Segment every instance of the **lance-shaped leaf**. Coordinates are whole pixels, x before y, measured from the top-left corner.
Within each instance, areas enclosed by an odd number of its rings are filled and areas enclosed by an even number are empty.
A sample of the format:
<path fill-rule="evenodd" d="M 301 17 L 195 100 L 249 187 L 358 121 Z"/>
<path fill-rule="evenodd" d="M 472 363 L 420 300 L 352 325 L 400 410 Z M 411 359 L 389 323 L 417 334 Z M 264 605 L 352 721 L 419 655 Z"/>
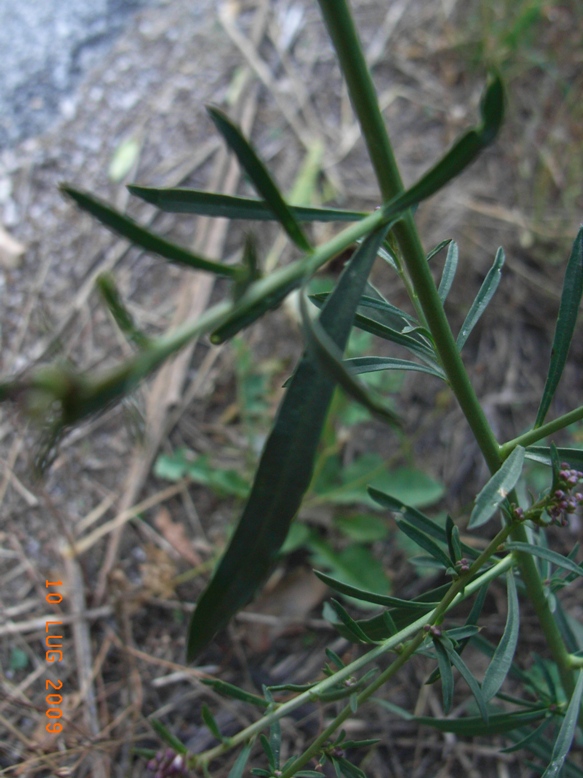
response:
<path fill-rule="evenodd" d="M 238 128 L 223 111 L 215 107 L 207 108 L 210 117 L 230 148 L 235 154 L 241 166 L 248 175 L 257 191 L 265 201 L 292 241 L 303 251 L 307 252 L 312 249 L 299 224 L 280 192 L 267 169 L 254 150 Z"/>
<path fill-rule="evenodd" d="M 190 624 L 187 656 L 191 661 L 233 615 L 249 602 L 270 571 L 311 480 L 318 442 L 336 383 L 321 368 L 308 351 L 302 358 L 286 392 L 273 427 L 262 453 L 251 492 L 230 543 L 211 580 L 198 602 Z M 385 232 L 383 228 L 367 238 L 342 273 L 335 291 L 320 314 L 320 322 L 340 350 L 345 347 L 351 329 L 354 312 Z"/>
<path fill-rule="evenodd" d="M 456 242 L 452 240 L 449 245 L 445 262 L 438 290 L 439 296 L 442 302 L 445 302 L 450 291 L 457 269 L 459 254 L 459 250 Z"/>
<path fill-rule="evenodd" d="M 245 768 L 253 746 L 253 740 L 247 744 L 243 748 L 232 767 L 227 778 L 243 778 Z"/>
<path fill-rule="evenodd" d="M 464 717 L 451 719 L 419 716 L 414 716 L 404 709 L 388 701 L 374 698 L 374 702 L 407 720 L 431 727 L 442 732 L 450 732 L 462 737 L 485 737 L 508 732 L 545 718 L 549 715 L 548 707 L 542 707 L 508 713 L 490 713 L 487 724 L 481 716 Z"/>
<path fill-rule="evenodd" d="M 482 284 L 478 293 L 471 306 L 458 335 L 456 342 L 457 347 L 461 351 L 467 340 L 471 332 L 482 315 L 493 296 L 499 284 L 501 277 L 501 270 L 505 260 L 505 255 L 503 249 L 499 247 L 494 262 Z"/>
<path fill-rule="evenodd" d="M 401 531 L 405 534 L 439 563 L 447 569 L 454 565 L 443 549 L 426 533 L 420 530 L 415 526 L 404 520 L 397 520 L 397 525 Z"/>
<path fill-rule="evenodd" d="M 582 225 L 575 240 L 567 266 L 553 342 L 549 369 L 540 405 L 535 422 L 535 428 L 540 427 L 543 423 L 560 380 L 567 358 L 578 315 L 579 308 L 583 291 L 583 227 Z"/>
<path fill-rule="evenodd" d="M 93 195 L 66 185 L 61 185 L 60 190 L 66 195 L 73 199 L 79 207 L 90 214 L 116 234 L 127 239 L 137 246 L 157 254 L 174 263 L 223 276 L 232 277 L 236 274 L 237 270 L 235 266 L 226 265 L 200 256 L 155 234 Z"/>
<path fill-rule="evenodd" d="M 493 142 L 501 126 L 504 112 L 504 89 L 500 76 L 496 75 L 490 80 L 481 102 L 481 112 L 482 122 L 478 127 L 469 131 L 462 136 L 436 165 L 423 175 L 422 179 L 404 194 L 385 204 L 382 211 L 391 218 L 393 205 L 398 201 L 401 208 L 408 208 L 431 196 L 459 174 L 476 159 L 483 149 Z"/>
<path fill-rule="evenodd" d="M 442 683 L 443 710 L 446 715 L 450 712 L 453 701 L 454 681 L 452 668 L 448 653 L 440 638 L 434 637 L 433 642 L 437 658 L 439 671 Z"/>
<path fill-rule="evenodd" d="M 571 466 L 579 469 L 583 469 L 583 449 L 579 449 L 558 447 L 557 451 L 561 461 L 568 462 Z M 526 458 L 546 465 L 552 465 L 552 460 L 550 447 L 546 446 L 529 446 L 526 450 Z"/>
<path fill-rule="evenodd" d="M 343 364 L 341 351 L 319 323 L 311 319 L 307 309 L 306 299 L 303 294 L 300 298 L 300 307 L 305 337 L 308 348 L 325 371 L 345 390 L 348 395 L 361 404 L 375 416 L 382 420 L 397 425 L 401 424 L 394 411 L 390 408 L 374 393 L 353 377 Z"/>
<path fill-rule="evenodd" d="M 398 307 L 394 306 L 384 299 L 367 295 L 363 295 L 359 305 L 365 308 L 370 308 L 379 312 L 378 316 L 378 320 L 383 323 L 396 329 L 402 328 L 406 325 L 418 325 L 417 320 L 412 316 Z"/>
<path fill-rule="evenodd" d="M 427 343 L 417 332 L 408 333 L 388 327 L 373 319 L 358 313 L 355 318 L 355 324 L 358 328 L 389 341 L 405 347 L 424 361 L 432 366 L 438 367 L 437 355 L 432 346 Z"/>
<path fill-rule="evenodd" d="M 343 363 L 351 375 L 357 375 L 380 371 L 391 370 L 400 370 L 426 373 L 445 381 L 445 374 L 439 369 L 427 365 L 423 365 L 411 361 L 394 358 L 368 356 L 348 359 L 343 361 Z"/>
<path fill-rule="evenodd" d="M 515 580 L 511 570 L 507 575 L 507 596 L 508 605 L 506 625 L 501 639 L 497 646 L 482 683 L 482 693 L 487 701 L 493 698 L 501 687 L 511 667 L 517 643 L 519 630 L 519 606 Z"/>
<path fill-rule="evenodd" d="M 431 261 L 435 256 L 441 252 L 444 248 L 448 246 L 452 243 L 452 239 L 447 239 L 442 241 L 429 251 L 426 257 L 427 262 Z"/>
<path fill-rule="evenodd" d="M 447 534 L 445 529 L 417 509 L 405 504 L 400 500 L 373 487 L 368 487 L 369 494 L 373 500 L 382 506 L 396 513 L 401 513 L 407 522 L 415 526 L 421 531 L 442 542 L 447 544 Z M 461 543 L 461 547 L 465 555 L 471 558 L 477 558 L 480 552 L 465 543 Z"/>
<path fill-rule="evenodd" d="M 261 221 L 272 221 L 276 220 L 273 210 L 264 199 L 254 198 L 214 193 L 185 188 L 158 188 L 130 185 L 128 189 L 130 193 L 156 206 L 165 212 L 178 213 L 189 213 L 214 217 Z M 366 212 L 320 207 L 294 206 L 288 203 L 287 207 L 298 222 L 350 222 L 357 221 L 366 216 Z"/>
<path fill-rule="evenodd" d="M 509 492 L 514 488 L 521 474 L 526 450 L 518 445 L 495 474 L 489 480 L 478 495 L 468 524 L 468 528 L 476 528 L 487 522 L 505 500 Z"/>
<path fill-rule="evenodd" d="M 485 698 L 482 692 L 480 685 L 460 656 L 455 650 L 453 646 L 449 640 L 445 639 L 442 642 L 447 652 L 452 665 L 459 671 L 469 687 L 475 699 L 482 718 L 484 723 L 488 723 L 489 715 Z"/>
<path fill-rule="evenodd" d="M 145 348 L 149 346 L 151 342 L 149 338 L 138 328 L 130 312 L 125 305 L 115 283 L 113 278 L 110 274 L 104 273 L 97 278 L 96 284 L 103 298 L 115 321 L 121 331 L 128 340 L 139 348 Z"/>
<path fill-rule="evenodd" d="M 583 695 L 583 670 L 579 670 L 578 679 L 555 743 L 550 763 L 541 778 L 556 778 L 560 773 L 562 769 L 566 758 L 571 748 L 580 712 L 581 699 Z"/>
<path fill-rule="evenodd" d="M 532 555 L 548 561 L 558 567 L 566 570 L 579 576 L 583 576 L 583 565 L 578 565 L 575 561 L 544 547 L 522 542 L 509 542 L 504 545 L 506 550 L 528 553 Z"/>
<path fill-rule="evenodd" d="M 262 708 L 267 708 L 270 702 L 263 698 L 222 680 L 213 678 L 202 678 L 200 682 L 211 687 L 218 693 L 231 698 L 237 699 Z"/>
<path fill-rule="evenodd" d="M 421 611 L 425 612 L 437 606 L 439 602 L 420 602 L 412 600 L 405 600 L 387 595 L 380 594 L 366 590 L 347 584 L 319 571 L 313 570 L 316 576 L 333 589 L 340 593 L 363 601 L 388 607 L 407 609 Z"/>
<path fill-rule="evenodd" d="M 164 725 L 157 719 L 152 718 L 148 720 L 152 727 L 163 741 L 169 745 L 177 754 L 188 754 L 188 748 Z"/>

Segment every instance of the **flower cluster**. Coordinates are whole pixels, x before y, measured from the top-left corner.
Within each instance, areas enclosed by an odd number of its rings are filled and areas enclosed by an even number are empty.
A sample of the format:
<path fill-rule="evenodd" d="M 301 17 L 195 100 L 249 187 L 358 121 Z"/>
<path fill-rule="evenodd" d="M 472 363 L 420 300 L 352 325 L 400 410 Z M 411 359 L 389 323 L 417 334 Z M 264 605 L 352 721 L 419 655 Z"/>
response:
<path fill-rule="evenodd" d="M 153 773 L 153 778 L 169 778 L 174 777 L 183 778 L 188 775 L 185 757 L 168 747 L 168 749 L 158 752 L 155 757 L 148 762 L 147 769 Z"/>
<path fill-rule="evenodd" d="M 519 521 L 528 520 L 543 526 L 549 523 L 542 518 L 544 512 L 550 519 L 550 523 L 563 527 L 568 525 L 568 516 L 574 514 L 579 506 L 583 504 L 583 493 L 574 489 L 583 479 L 583 472 L 572 468 L 566 463 L 561 463 L 561 469 L 558 475 L 558 480 L 554 490 L 525 510 L 519 507 L 514 507 L 514 517 Z"/>
<path fill-rule="evenodd" d="M 583 494 L 580 492 L 574 492 L 575 487 L 583 480 L 583 472 L 574 469 L 570 469 L 568 464 L 562 462 L 559 477 L 558 487 L 550 496 L 550 500 L 546 507 L 547 512 L 551 519 L 551 522 L 560 526 L 566 526 L 568 522 L 567 516 L 576 512 L 578 506 L 583 503 Z"/>

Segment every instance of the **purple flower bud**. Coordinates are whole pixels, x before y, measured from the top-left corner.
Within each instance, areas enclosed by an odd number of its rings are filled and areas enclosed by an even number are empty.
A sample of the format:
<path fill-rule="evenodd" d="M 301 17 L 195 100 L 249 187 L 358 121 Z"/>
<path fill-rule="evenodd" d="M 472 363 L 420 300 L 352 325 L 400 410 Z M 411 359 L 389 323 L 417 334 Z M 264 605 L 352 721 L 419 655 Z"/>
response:
<path fill-rule="evenodd" d="M 566 494 L 563 490 L 559 489 L 558 489 L 554 492 L 553 496 L 556 500 L 560 500 L 564 498 Z"/>

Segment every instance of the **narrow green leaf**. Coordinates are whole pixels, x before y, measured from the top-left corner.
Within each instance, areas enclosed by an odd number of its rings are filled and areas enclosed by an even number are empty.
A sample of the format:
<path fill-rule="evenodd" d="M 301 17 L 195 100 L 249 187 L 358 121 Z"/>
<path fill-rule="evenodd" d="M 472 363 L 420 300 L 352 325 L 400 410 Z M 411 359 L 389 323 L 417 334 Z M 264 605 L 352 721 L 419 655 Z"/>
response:
<path fill-rule="evenodd" d="M 558 567 L 566 570 L 579 576 L 583 576 L 583 565 L 579 565 L 574 561 L 545 547 L 521 542 L 508 542 L 504 545 L 506 550 L 524 552 L 548 561 Z"/>
<path fill-rule="evenodd" d="M 304 353 L 283 399 L 274 425 L 263 450 L 250 494 L 230 543 L 211 580 L 198 602 L 190 624 L 187 655 L 190 662 L 236 612 L 246 605 L 269 574 L 311 480 L 318 443 L 335 386 L 334 381 L 321 371 L 310 353 Z M 385 231 L 383 228 L 367 238 L 344 270 L 332 295 L 320 315 L 320 322 L 339 348 L 343 349 L 348 339 L 355 310 Z"/>
<path fill-rule="evenodd" d="M 439 369 L 436 354 L 433 348 L 420 338 L 410 334 L 407 334 L 382 324 L 374 319 L 357 313 L 354 323 L 356 327 L 386 340 L 405 347 L 425 361 Z"/>
<path fill-rule="evenodd" d="M 450 291 L 457 269 L 459 254 L 458 244 L 452 240 L 449 244 L 448 250 L 443 270 L 438 290 L 438 294 L 443 304 L 444 303 Z"/>
<path fill-rule="evenodd" d="M 369 356 L 348 359 L 343 361 L 344 364 L 351 375 L 357 375 L 386 370 L 398 370 L 419 372 L 426 373 L 445 381 L 445 374 L 440 369 L 427 365 L 423 365 L 411 361 L 392 358 Z"/>
<path fill-rule="evenodd" d="M 429 262 L 446 247 L 452 243 L 452 239 L 446 239 L 437 244 L 426 256 L 427 263 Z"/>
<path fill-rule="evenodd" d="M 329 602 L 331 606 L 336 613 L 340 620 L 356 640 L 360 642 L 369 644 L 374 642 L 368 636 L 360 627 L 358 623 L 352 618 L 338 601 L 333 599 Z"/>
<path fill-rule="evenodd" d="M 558 446 L 557 451 L 561 460 L 569 463 L 572 467 L 576 468 L 583 469 L 583 449 L 567 448 Z M 526 450 L 526 459 L 550 466 L 552 463 L 550 449 L 548 446 L 529 446 Z"/>
<path fill-rule="evenodd" d="M 282 735 L 280 721 L 277 719 L 271 724 L 270 728 L 269 743 L 271 751 L 273 755 L 273 767 L 274 771 L 280 768 L 281 737 Z"/>
<path fill-rule="evenodd" d="M 454 523 L 449 513 L 447 516 L 445 529 L 449 554 L 451 561 L 454 566 L 457 561 L 458 562 L 462 555 L 459 530 Z"/>
<path fill-rule="evenodd" d="M 512 753 L 527 748 L 530 742 L 534 740 L 538 740 L 553 721 L 554 717 L 550 716 L 543 720 L 541 724 L 511 746 L 501 749 L 501 753 Z"/>
<path fill-rule="evenodd" d="M 343 757 L 332 756 L 331 760 L 334 765 L 337 777 L 340 778 L 366 778 L 365 773 L 360 768 L 353 764 Z"/>
<path fill-rule="evenodd" d="M 398 330 L 407 324 L 418 325 L 417 320 L 411 315 L 391 304 L 383 298 L 373 297 L 369 295 L 363 295 L 359 304 L 360 307 L 369 308 L 379 312 L 379 321 Z"/>
<path fill-rule="evenodd" d="M 245 745 L 232 767 L 227 778 L 243 778 L 245 768 L 253 746 L 253 740 L 251 742 Z"/>
<path fill-rule="evenodd" d="M 387 595 L 379 594 L 372 592 L 347 584 L 319 571 L 314 570 L 315 575 L 319 578 L 331 588 L 340 593 L 357 599 L 387 607 L 401 608 L 422 611 L 427 611 L 437 606 L 438 602 L 420 602 L 405 600 Z"/>
<path fill-rule="evenodd" d="M 577 682 L 556 740 L 552 755 L 551 761 L 541 778 L 554 778 L 559 775 L 572 744 L 580 711 L 581 699 L 583 695 L 583 670 L 579 670 Z"/>
<path fill-rule="evenodd" d="M 189 749 L 158 720 L 153 718 L 147 720 L 161 739 L 175 751 L 179 754 L 187 754 Z"/>
<path fill-rule="evenodd" d="M 265 735 L 261 734 L 260 739 L 261 745 L 264 751 L 268 761 L 271 772 L 279 767 L 279 764 L 276 765 L 275 758 L 270 742 Z"/>
<path fill-rule="evenodd" d="M 120 330 L 128 340 L 140 349 L 148 347 L 151 343 L 150 339 L 138 328 L 130 312 L 125 305 L 115 283 L 113 276 L 107 273 L 103 273 L 96 279 L 96 284 L 111 314 Z"/>
<path fill-rule="evenodd" d="M 499 470 L 493 475 L 483 488 L 478 495 L 468 524 L 468 528 L 476 528 L 484 524 L 489 520 L 504 501 L 510 491 L 514 488 L 521 474 L 526 450 L 518 445 L 503 463 Z"/>
<path fill-rule="evenodd" d="M 271 207 L 263 199 L 228 195 L 183 188 L 157 188 L 132 185 L 127 187 L 131 193 L 167 212 L 176 213 L 189 213 L 214 217 L 260 221 L 272 221 L 276 219 Z M 287 204 L 288 208 L 298 222 L 353 222 L 365 217 L 368 213 L 340 209 L 297 206 Z"/>
<path fill-rule="evenodd" d="M 456 342 L 459 351 L 462 350 L 471 332 L 478 321 L 481 317 L 494 294 L 499 284 L 501 277 L 501 270 L 505 260 L 505 255 L 503 249 L 499 247 L 493 265 L 487 274 L 471 306 L 458 335 Z"/>
<path fill-rule="evenodd" d="M 265 201 L 292 241 L 304 252 L 309 252 L 311 247 L 298 222 L 289 207 L 285 202 L 278 188 L 267 169 L 254 150 L 238 128 L 223 111 L 215 107 L 208 107 L 207 110 L 211 119 L 251 180 L 258 193 Z"/>
<path fill-rule="evenodd" d="M 308 312 L 305 296 L 300 295 L 300 306 L 304 332 L 307 346 L 322 367 L 344 390 L 350 397 L 364 406 L 369 412 L 383 421 L 399 426 L 400 422 L 394 411 L 390 408 L 370 390 L 352 376 L 344 366 L 342 359 L 342 353 L 327 334 L 321 325 L 312 320 Z"/>
<path fill-rule="evenodd" d="M 447 543 L 447 537 L 445 529 L 415 508 L 404 503 L 399 499 L 383 492 L 373 487 L 369 487 L 368 492 L 372 499 L 382 506 L 396 513 L 401 513 L 408 522 L 427 534 L 443 543 Z M 464 554 L 471 559 L 475 559 L 480 554 L 477 550 L 466 544 L 461 543 L 461 547 Z"/>
<path fill-rule="evenodd" d="M 218 740 L 222 742 L 224 738 L 212 713 L 210 709 L 204 702 L 201 709 L 201 715 L 204 722 L 207 727 L 214 737 Z"/>
<path fill-rule="evenodd" d="M 428 553 L 442 565 L 447 569 L 452 566 L 451 560 L 445 552 L 430 536 L 423 532 L 413 525 L 404 520 L 397 520 L 397 525 L 401 531 L 405 533 L 410 538 L 419 546 Z"/>
<path fill-rule="evenodd" d="M 413 206 L 434 194 L 471 164 L 486 146 L 493 142 L 502 124 L 504 109 L 504 88 L 499 75 L 494 75 L 489 82 L 481 102 L 481 110 L 482 122 L 480 126 L 465 133 L 452 147 L 436 165 L 429 170 L 422 178 L 405 193 L 384 205 L 382 209 L 388 218 L 392 216 L 394 208 L 398 205 L 401 210 Z"/>
<path fill-rule="evenodd" d="M 135 245 L 159 255 L 174 263 L 198 270 L 208 271 L 218 275 L 234 277 L 238 269 L 234 266 L 226 265 L 197 255 L 190 251 L 166 240 L 144 228 L 132 219 L 119 212 L 100 199 L 89 193 L 78 190 L 66 185 L 61 185 L 60 190 L 74 200 L 78 206 L 90 214 L 115 233 L 129 240 Z"/>
<path fill-rule="evenodd" d="M 501 687 L 511 667 L 518 639 L 519 629 L 519 606 L 515 580 L 512 570 L 506 575 L 507 585 L 507 618 L 504 632 L 485 674 L 482 684 L 482 693 L 487 701 L 493 698 Z"/>
<path fill-rule="evenodd" d="M 269 703 L 264 698 L 246 691 L 234 685 L 219 679 L 209 678 L 201 678 L 203 684 L 211 687 L 220 694 L 231 698 L 240 700 L 258 707 L 264 708 L 268 707 Z"/>
<path fill-rule="evenodd" d="M 442 641 L 448 653 L 450 661 L 460 673 L 466 682 L 475 699 L 482 718 L 484 723 L 487 724 L 489 719 L 489 715 L 486 702 L 480 685 L 460 656 L 454 649 L 452 645 L 447 641 Z"/>
<path fill-rule="evenodd" d="M 567 358 L 578 315 L 579 308 L 583 291 L 583 227 L 582 225 L 574 242 L 572 250 L 567 266 L 553 342 L 549 369 L 534 427 L 540 427 L 543 423 L 560 380 Z"/>
<path fill-rule="evenodd" d="M 434 637 L 433 641 L 438 663 L 438 668 L 440 673 L 442 684 L 443 710 L 446 715 L 450 712 L 453 702 L 454 680 L 451 664 L 448 653 L 440 639 Z"/>
<path fill-rule="evenodd" d="M 374 697 L 375 702 L 381 706 L 409 721 L 414 721 L 420 725 L 432 727 L 442 732 L 449 732 L 462 737 L 486 737 L 506 733 L 542 719 L 548 715 L 548 708 L 544 707 L 525 711 L 519 711 L 512 713 L 498 713 L 490 714 L 486 723 L 481 716 L 457 718 L 450 719 L 419 716 L 413 716 L 407 711 L 394 704 Z"/>

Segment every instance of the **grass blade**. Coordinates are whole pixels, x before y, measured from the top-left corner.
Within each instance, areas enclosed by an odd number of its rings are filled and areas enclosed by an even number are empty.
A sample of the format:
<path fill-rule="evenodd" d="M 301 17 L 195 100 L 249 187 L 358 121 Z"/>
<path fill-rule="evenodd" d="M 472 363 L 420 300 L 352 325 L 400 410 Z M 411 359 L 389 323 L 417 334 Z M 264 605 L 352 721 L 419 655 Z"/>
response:
<path fill-rule="evenodd" d="M 500 468 L 485 485 L 478 495 L 467 527 L 474 529 L 486 523 L 505 500 L 509 492 L 514 488 L 521 474 L 526 450 L 518 445 Z"/>
<path fill-rule="evenodd" d="M 475 325 L 481 317 L 494 294 L 499 284 L 501 277 L 501 270 L 505 260 L 505 255 L 503 249 L 499 248 L 492 266 L 483 282 L 477 295 L 472 304 L 458 335 L 456 342 L 459 351 L 461 351 Z"/>
<path fill-rule="evenodd" d="M 549 369 L 534 427 L 540 427 L 543 423 L 560 380 L 566 361 L 576 323 L 583 290 L 583 227 L 581 227 L 575 240 L 567 266 L 553 342 Z"/>
<path fill-rule="evenodd" d="M 508 608 L 506 624 L 501 640 L 497 646 L 493 657 L 486 671 L 482 684 L 482 693 L 487 701 L 493 698 L 501 687 L 511 667 L 518 639 L 519 629 L 519 606 L 515 580 L 511 570 L 507 575 Z"/>
<path fill-rule="evenodd" d="M 130 185 L 128 189 L 130 193 L 154 205 L 165 212 L 176 213 L 188 213 L 207 216 L 260 221 L 272 221 L 276 218 L 271 207 L 263 199 L 220 194 L 185 188 L 159 188 Z M 350 222 L 357 221 L 368 214 L 362 212 L 331 208 L 286 205 L 298 222 Z"/>
<path fill-rule="evenodd" d="M 211 119 L 251 180 L 257 191 L 265 201 L 292 241 L 304 252 L 309 252 L 311 248 L 309 243 L 293 213 L 285 202 L 278 188 L 267 169 L 254 150 L 238 128 L 223 111 L 215 107 L 207 107 Z"/>
<path fill-rule="evenodd" d="M 541 778 L 556 778 L 562 769 L 566 758 L 570 750 L 572 742 L 574 737 L 580 710 L 581 699 L 583 695 L 583 670 L 579 670 L 578 679 L 555 743 L 552 755 L 551 761 Z"/>
<path fill-rule="evenodd" d="M 195 254 L 188 250 L 162 238 L 141 226 L 132 219 L 116 210 L 100 199 L 86 192 L 75 189 L 67 185 L 61 185 L 60 190 L 72 199 L 83 210 L 87 212 L 116 234 L 126 238 L 134 244 L 146 250 L 157 254 L 174 263 L 198 270 L 208 271 L 222 276 L 233 277 L 238 272 L 235 266 L 222 264 Z"/>
<path fill-rule="evenodd" d="M 190 624 L 187 655 L 190 662 L 234 614 L 248 603 L 268 575 L 311 480 L 317 446 L 335 386 L 334 380 L 324 373 L 311 355 L 305 352 L 286 392 L 273 427 L 262 453 L 251 492 L 230 543 L 211 580 L 198 602 Z M 333 293 L 319 316 L 321 325 L 330 335 L 339 349 L 343 349 L 348 339 L 354 314 L 368 275 L 385 232 L 384 228 L 367 238 L 344 270 Z"/>

